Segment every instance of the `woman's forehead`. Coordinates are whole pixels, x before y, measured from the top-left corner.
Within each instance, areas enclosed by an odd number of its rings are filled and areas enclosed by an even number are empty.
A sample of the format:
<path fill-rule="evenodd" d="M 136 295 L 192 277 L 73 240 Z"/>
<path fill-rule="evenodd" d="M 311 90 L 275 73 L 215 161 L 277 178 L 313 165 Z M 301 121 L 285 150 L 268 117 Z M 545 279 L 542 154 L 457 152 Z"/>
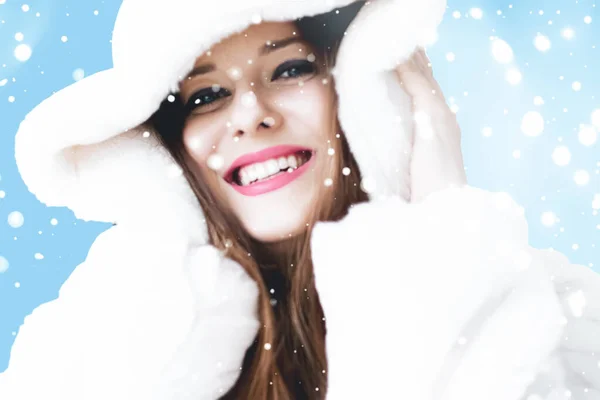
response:
<path fill-rule="evenodd" d="M 291 22 L 265 22 L 260 24 L 252 25 L 243 31 L 232 35 L 213 45 L 208 51 L 204 53 L 197 59 L 198 63 L 209 60 L 213 62 L 220 60 L 232 59 L 237 55 L 243 54 L 246 58 L 250 57 L 253 59 L 265 54 L 264 48 L 275 45 L 284 39 L 297 38 L 301 37 L 295 23 Z"/>

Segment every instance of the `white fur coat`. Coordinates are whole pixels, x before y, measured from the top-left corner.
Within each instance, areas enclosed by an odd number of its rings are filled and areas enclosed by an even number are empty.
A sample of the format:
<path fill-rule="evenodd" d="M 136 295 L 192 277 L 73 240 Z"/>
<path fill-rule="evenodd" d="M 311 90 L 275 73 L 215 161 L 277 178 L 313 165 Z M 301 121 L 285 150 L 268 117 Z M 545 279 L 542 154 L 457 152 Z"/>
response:
<path fill-rule="evenodd" d="M 113 68 L 83 79 L 45 100 L 26 117 L 17 132 L 15 153 L 20 173 L 30 190 L 46 205 L 70 207 L 80 219 L 119 223 L 96 239 L 84 263 L 79 265 L 60 291 L 58 299 L 38 307 L 19 329 L 7 371 L 0 375 L 0 400 L 135 400 L 216 399 L 235 383 L 246 347 L 257 332 L 256 287 L 237 265 L 208 245 L 202 213 L 178 169 L 153 137 L 135 127 L 147 119 L 193 65 L 195 58 L 219 40 L 262 20 L 282 21 L 318 14 L 351 4 L 351 0 L 126 0 L 120 9 L 113 35 Z M 600 399 L 600 376 L 594 354 L 600 354 L 600 287 L 598 276 L 584 267 L 570 265 L 562 254 L 529 248 L 524 212 L 508 196 L 469 188 L 442 191 L 418 205 L 406 204 L 412 123 L 408 97 L 397 84 L 391 70 L 417 47 L 432 43 L 446 6 L 444 0 L 373 0 L 361 9 L 343 39 L 334 71 L 340 122 L 363 174 L 373 188 L 370 202 L 356 207 L 340 222 L 318 224 L 311 241 L 317 286 L 327 319 L 328 399 L 371 398 L 408 398 L 420 400 L 520 400 L 533 393 L 546 400 L 563 399 L 569 389 L 573 399 Z M 363 103 L 364 98 L 382 100 Z"/>

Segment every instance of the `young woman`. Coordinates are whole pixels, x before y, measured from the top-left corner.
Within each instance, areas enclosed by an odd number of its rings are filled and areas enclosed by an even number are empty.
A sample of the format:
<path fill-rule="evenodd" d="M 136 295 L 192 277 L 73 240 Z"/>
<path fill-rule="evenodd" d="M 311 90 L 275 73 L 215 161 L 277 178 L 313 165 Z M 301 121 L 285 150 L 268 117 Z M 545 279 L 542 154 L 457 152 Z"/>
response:
<path fill-rule="evenodd" d="M 15 342 L 9 368 L 0 378 L 0 399 L 309 399 L 328 398 L 500 399 L 559 398 L 569 389 L 571 394 L 598 396 L 596 321 L 598 277 L 590 271 L 570 264 L 558 254 L 529 248 L 522 210 L 506 196 L 467 188 L 460 146 L 460 130 L 433 76 L 422 46 L 428 44 L 444 10 L 444 3 L 395 1 L 351 4 L 347 1 L 255 1 L 254 8 L 228 1 L 210 7 L 186 0 L 164 4 L 127 0 L 120 11 L 113 37 L 115 68 L 86 79 L 54 95 L 25 118 L 17 138 L 16 158 L 25 181 L 43 203 L 70 206 L 79 218 L 117 222 L 97 239 L 85 263 L 79 266 L 62 289 L 58 300 L 39 307 L 26 321 Z M 561 345 L 565 316 L 570 330 L 585 339 Z M 573 317 L 573 295 L 585 298 L 591 306 L 578 308 Z"/>

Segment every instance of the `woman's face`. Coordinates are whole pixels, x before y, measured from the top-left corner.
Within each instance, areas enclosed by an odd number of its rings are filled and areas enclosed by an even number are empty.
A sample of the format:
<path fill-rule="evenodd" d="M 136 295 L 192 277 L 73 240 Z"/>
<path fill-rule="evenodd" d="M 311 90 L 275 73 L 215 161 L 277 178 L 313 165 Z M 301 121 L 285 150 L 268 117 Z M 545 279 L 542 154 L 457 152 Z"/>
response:
<path fill-rule="evenodd" d="M 202 171 L 211 190 L 220 191 L 250 234 L 259 241 L 274 242 L 294 235 L 305 229 L 310 213 L 316 205 L 318 195 L 329 175 L 333 159 L 329 148 L 333 148 L 334 94 L 332 83 L 327 81 L 322 61 L 309 45 L 301 39 L 294 22 L 256 24 L 242 32 L 224 40 L 197 59 L 193 70 L 180 84 L 181 98 L 189 114 L 183 132 L 184 145 Z"/>

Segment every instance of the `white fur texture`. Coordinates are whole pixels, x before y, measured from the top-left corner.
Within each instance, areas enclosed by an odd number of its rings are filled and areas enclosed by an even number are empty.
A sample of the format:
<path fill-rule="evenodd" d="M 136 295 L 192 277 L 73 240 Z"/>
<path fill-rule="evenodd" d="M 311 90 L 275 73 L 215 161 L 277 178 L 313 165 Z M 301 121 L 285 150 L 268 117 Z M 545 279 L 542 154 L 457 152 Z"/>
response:
<path fill-rule="evenodd" d="M 214 247 L 188 245 L 183 234 L 176 231 L 149 231 L 145 228 L 115 226 L 100 235 L 94 243 L 85 262 L 78 266 L 61 289 L 58 299 L 39 307 L 25 319 L 12 349 L 9 367 L 0 377 L 0 399 L 21 400 L 43 399 L 48 400 L 214 400 L 227 391 L 237 379 L 245 351 L 256 335 L 259 325 L 257 310 L 258 288 L 236 263 L 222 257 Z"/>
<path fill-rule="evenodd" d="M 161 218 L 168 219 L 202 240 L 205 236 L 195 201 L 184 179 L 173 179 L 163 172 L 173 163 L 164 152 L 156 149 L 152 138 L 144 138 L 136 127 L 150 116 L 170 92 L 177 90 L 179 81 L 190 71 L 196 58 L 218 41 L 258 21 L 284 21 L 322 13 L 350 4 L 351 0 L 224 0 L 220 1 L 178 0 L 164 1 L 126 0 L 120 9 L 113 33 L 113 68 L 90 76 L 60 91 L 37 106 L 22 123 L 17 134 L 15 152 L 18 167 L 25 183 L 40 201 L 50 206 L 68 206 L 80 219 L 123 223 L 128 219 L 140 220 L 165 213 Z M 408 170 L 412 126 L 409 100 L 391 73 L 397 62 L 407 58 L 417 45 L 428 45 L 435 37 L 435 30 L 445 9 L 445 0 L 410 1 L 406 0 L 378 0 L 369 3 L 362 8 L 341 44 L 338 61 L 334 72 L 339 100 L 340 121 L 364 177 L 376 185 L 372 196 L 397 194 L 408 200 Z M 173 215 L 167 204 L 179 204 L 183 212 Z"/>
<path fill-rule="evenodd" d="M 85 78 L 50 97 L 29 113 L 17 132 L 15 153 L 19 170 L 28 188 L 47 206 L 69 206 L 78 218 L 119 223 L 97 238 L 89 254 L 61 289 L 59 299 L 37 308 L 21 328 L 14 345 L 8 370 L 0 376 L 0 399 L 101 400 L 214 400 L 236 380 L 245 348 L 256 332 L 256 289 L 234 264 L 222 259 L 206 242 L 204 219 L 191 190 L 164 149 L 139 127 L 191 68 L 196 57 L 213 44 L 258 20 L 282 21 L 321 13 L 349 4 L 351 0 L 126 0 L 120 9 L 113 35 L 113 68 Z M 345 220 L 321 225 L 315 232 L 313 251 L 317 283 L 330 329 L 327 340 L 332 400 L 354 398 L 405 398 L 445 400 L 515 399 L 551 363 L 558 371 L 591 367 L 590 351 L 600 353 L 599 340 L 587 328 L 597 329 L 597 275 L 571 274 L 570 264 L 553 253 L 537 253 L 527 246 L 527 225 L 504 196 L 466 189 L 439 195 L 417 206 L 406 204 L 412 123 L 408 96 L 400 89 L 390 70 L 417 46 L 430 44 L 445 8 L 445 0 L 374 0 L 362 9 L 343 40 L 334 72 L 339 100 L 340 121 L 364 176 L 374 184 L 373 201 L 356 207 Z M 548 276 L 567 277 L 569 288 L 582 288 L 592 304 L 577 319 L 567 314 L 570 352 L 552 351 L 559 334 L 555 318 L 561 314 L 557 296 L 549 289 Z M 560 374 L 549 367 L 543 377 L 560 388 Z M 569 289 L 556 286 L 563 304 L 571 304 Z M 458 350 L 454 343 L 464 333 L 470 333 L 468 345 Z M 514 356 L 519 354 L 523 369 L 513 369 Z M 491 367 L 485 361 L 490 350 L 495 358 Z M 518 270 L 530 258 L 529 268 Z M 345 342 L 351 336 L 361 341 Z"/>
<path fill-rule="evenodd" d="M 557 346 L 562 328 L 562 314 L 550 279 L 538 258 L 532 258 L 527 238 L 527 225 L 520 208 L 504 194 L 492 194 L 477 189 L 463 188 L 434 194 L 418 205 L 407 205 L 395 197 L 354 206 L 348 216 L 338 223 L 321 223 L 316 226 L 312 239 L 316 284 L 327 321 L 328 378 L 330 386 L 328 400 L 355 398 L 408 398 L 418 400 L 518 400 L 534 380 Z M 370 382 L 362 385 L 347 382 Z"/>

